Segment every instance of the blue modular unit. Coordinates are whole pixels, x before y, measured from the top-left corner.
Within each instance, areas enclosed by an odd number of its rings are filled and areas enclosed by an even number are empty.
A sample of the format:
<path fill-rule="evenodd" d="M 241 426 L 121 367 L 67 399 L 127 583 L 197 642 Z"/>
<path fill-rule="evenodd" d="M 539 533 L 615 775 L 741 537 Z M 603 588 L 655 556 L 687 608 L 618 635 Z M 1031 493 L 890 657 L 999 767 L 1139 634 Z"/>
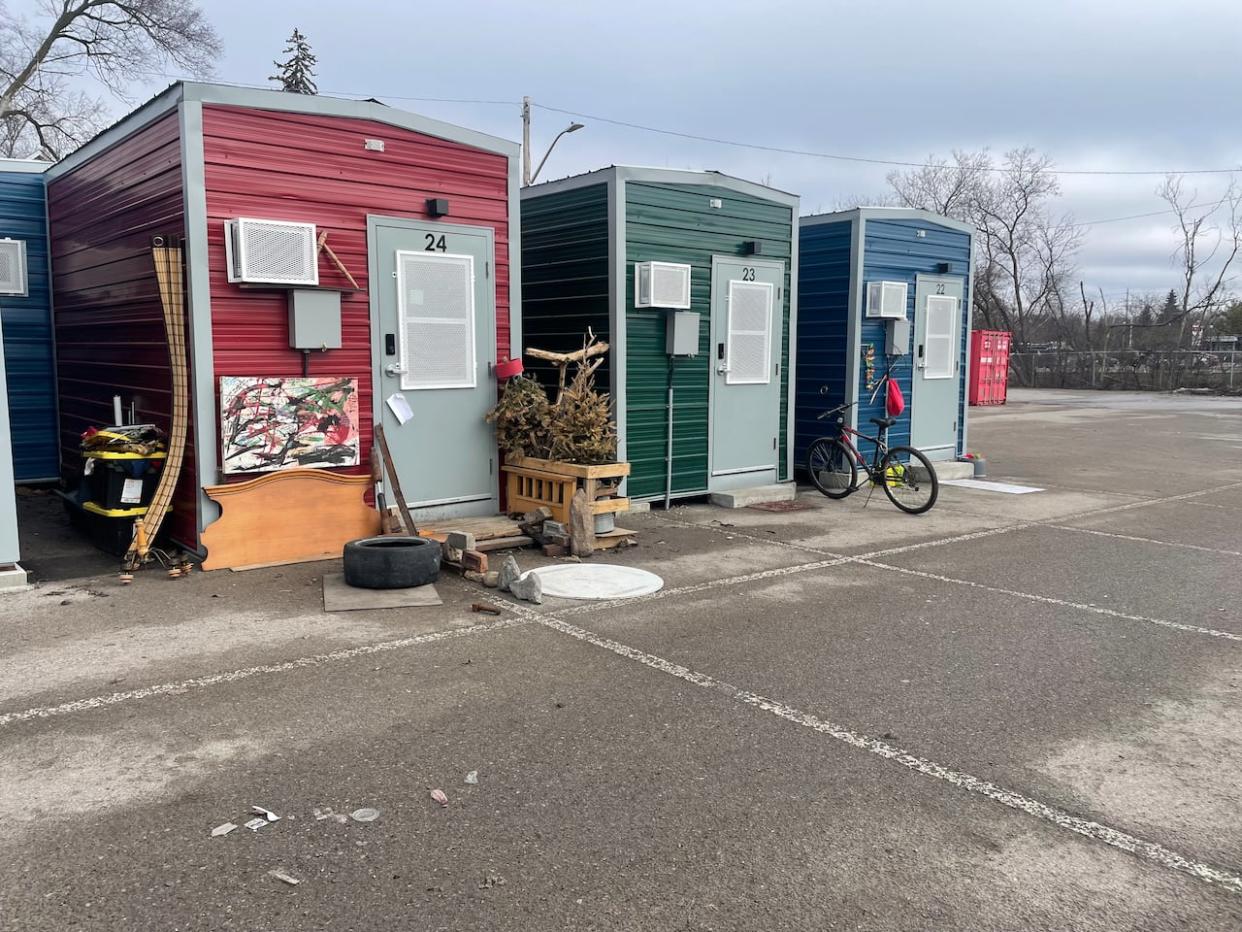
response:
<path fill-rule="evenodd" d="M 55 479 L 59 476 L 55 370 L 53 343 L 45 180 L 43 174 L 50 163 L 33 161 L 0 159 L 0 249 L 4 254 L 5 287 L 0 288 L 0 320 L 2 324 L 14 477 L 18 483 Z M 14 258 L 24 265 L 15 280 Z"/>
<path fill-rule="evenodd" d="M 934 460 L 952 460 L 965 453 L 974 230 L 969 225 L 925 211 L 895 208 L 862 208 L 801 218 L 799 241 L 799 302 L 795 404 L 795 462 L 803 466 L 810 442 L 829 431 L 828 422 L 816 419 L 825 410 L 843 402 L 857 402 L 848 419 L 852 426 L 874 434 L 870 418 L 885 416 L 885 400 L 881 392 L 872 401 L 873 387 L 889 366 L 906 399 L 906 410 L 889 432 L 890 445 L 914 444 Z M 870 459 L 871 444 L 863 444 L 861 452 Z M 906 320 L 908 333 L 891 322 Z M 873 364 L 868 366 L 868 350 L 873 350 Z M 888 355 L 900 345 L 905 353 Z M 904 287 L 904 310 L 898 305 Z"/>

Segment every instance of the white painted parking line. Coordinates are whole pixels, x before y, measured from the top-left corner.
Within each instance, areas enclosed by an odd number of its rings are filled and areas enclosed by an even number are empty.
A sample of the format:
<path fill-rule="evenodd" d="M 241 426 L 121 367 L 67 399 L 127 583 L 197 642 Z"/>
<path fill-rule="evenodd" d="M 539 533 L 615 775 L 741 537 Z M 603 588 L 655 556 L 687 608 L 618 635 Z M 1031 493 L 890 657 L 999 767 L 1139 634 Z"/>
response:
<path fill-rule="evenodd" d="M 40 707 L 0 714 L 0 727 L 26 721 L 94 710 L 128 702 L 169 695 L 179 695 L 192 690 L 236 682 L 256 676 L 279 674 L 353 659 L 373 654 L 433 643 L 463 636 L 522 626 L 543 615 L 496 592 L 496 598 L 517 613 L 519 617 L 340 650 L 276 663 L 260 665 L 72 701 L 53 706 Z M 849 558 L 843 557 L 743 574 L 682 586 L 635 598 L 596 602 L 560 610 L 557 615 L 575 615 L 623 605 L 627 606 L 812 571 L 849 562 Z"/>
<path fill-rule="evenodd" d="M 525 618 L 500 620 L 394 640 L 375 643 L 287 661 L 244 668 L 72 701 L 53 706 L 40 707 L 0 714 L 0 727 L 31 720 L 48 718 L 97 709 L 132 701 L 167 695 L 178 695 L 196 689 L 241 681 L 257 676 L 275 674 L 309 668 L 370 655 L 528 624 Z"/>
<path fill-rule="evenodd" d="M 1145 543 L 1172 548 L 1185 549 L 1228 556 L 1242 557 L 1242 552 L 1197 545 L 1159 540 L 1151 538 L 1108 532 L 1096 529 L 1081 528 L 1065 525 L 1051 524 L 1047 526 L 1057 530 L 1070 531 L 1135 542 Z"/>
<path fill-rule="evenodd" d="M 976 540 L 1023 530 L 1037 526 L 1038 522 L 1027 522 L 1016 524 L 1006 525 L 1001 527 L 972 532 L 874 551 L 854 556 L 854 560 L 868 559 L 896 555 L 927 548 L 938 547 L 950 544 Z"/>
<path fill-rule="evenodd" d="M 850 562 L 879 569 L 926 579 L 1000 594 L 1040 603 L 1075 609 L 1100 615 L 1149 624 L 1182 632 L 1207 636 L 1242 643 L 1242 634 L 1151 617 L 1131 614 L 1093 605 L 1029 593 L 924 571 L 891 565 L 859 557 Z"/>
<path fill-rule="evenodd" d="M 546 627 L 688 683 L 711 691 L 898 764 L 924 776 L 936 779 L 1009 808 L 1025 813 L 1057 827 L 1100 842 L 1166 868 L 1183 873 L 1236 894 L 1242 894 L 1242 876 L 1194 860 L 1161 845 L 1094 821 L 1082 818 L 1033 798 L 972 775 L 915 755 L 889 743 L 854 732 L 842 726 L 665 659 L 593 633 L 558 618 L 540 616 L 532 619 Z"/>

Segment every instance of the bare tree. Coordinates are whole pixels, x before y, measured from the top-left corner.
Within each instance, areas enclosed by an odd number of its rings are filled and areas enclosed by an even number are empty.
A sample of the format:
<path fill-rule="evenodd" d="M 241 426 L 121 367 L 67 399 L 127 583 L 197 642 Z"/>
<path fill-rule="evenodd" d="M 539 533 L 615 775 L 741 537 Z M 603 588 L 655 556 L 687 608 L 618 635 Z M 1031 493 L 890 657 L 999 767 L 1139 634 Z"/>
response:
<path fill-rule="evenodd" d="M 892 172 L 886 177 L 901 205 L 925 210 L 962 220 L 970 220 L 982 188 L 986 187 L 992 167 L 990 156 L 986 150 L 975 153 L 953 150 L 952 163 L 936 156 L 929 156 L 926 165 L 910 172 Z"/>
<path fill-rule="evenodd" d="M 0 154 L 59 158 L 98 129 L 105 112 L 104 102 L 74 88 L 75 79 L 90 76 L 119 98 L 136 78 L 154 77 L 150 69 L 172 63 L 196 76 L 208 75 L 220 49 L 217 36 L 194 0 L 39 0 L 40 13 L 34 20 L 16 17 L 0 1 Z"/>
<path fill-rule="evenodd" d="M 1175 216 L 1174 230 L 1177 240 L 1174 256 L 1181 274 L 1180 315 L 1177 325 L 1177 347 L 1185 348 L 1189 325 L 1197 320 L 1201 333 L 1209 319 L 1226 303 L 1230 272 L 1242 246 L 1242 191 L 1232 179 L 1220 199 L 1198 212 L 1193 209 L 1199 192 L 1186 190 L 1182 176 L 1168 175 L 1156 193 L 1168 203 Z"/>
<path fill-rule="evenodd" d="M 1026 347 L 1047 324 L 1063 331 L 1068 317 L 1077 301 L 1067 297 L 1081 234 L 1068 217 L 1054 217 L 1049 204 L 1060 192 L 1050 159 L 1026 148 L 1009 151 L 996 166 L 986 151 L 974 153 L 954 150 L 951 161 L 932 157 L 923 168 L 889 174 L 888 181 L 904 205 L 929 210 L 971 223 L 978 231 L 973 307 L 985 326 L 1012 331 L 1017 347 Z"/>

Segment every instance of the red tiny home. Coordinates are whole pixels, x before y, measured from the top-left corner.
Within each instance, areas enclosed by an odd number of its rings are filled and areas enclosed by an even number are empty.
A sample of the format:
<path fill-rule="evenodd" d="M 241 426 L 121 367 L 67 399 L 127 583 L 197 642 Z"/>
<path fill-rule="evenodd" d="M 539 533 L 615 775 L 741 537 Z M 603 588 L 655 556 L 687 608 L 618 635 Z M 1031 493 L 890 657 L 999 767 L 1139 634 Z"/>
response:
<path fill-rule="evenodd" d="M 976 330 L 971 333 L 971 351 L 969 373 L 969 405 L 976 406 L 1002 405 L 1006 402 L 1011 338 L 1010 332 Z"/>
<path fill-rule="evenodd" d="M 402 487 L 417 516 L 438 517 L 496 513 L 499 503 L 499 472 L 494 437 L 482 416 L 496 398 L 495 364 L 517 356 L 520 277 L 518 144 L 387 107 L 383 104 L 179 82 L 47 171 L 57 353 L 62 478 L 71 483 L 81 471 L 79 437 L 86 428 L 112 423 L 112 396 L 134 405 L 138 422 L 170 428 L 171 378 L 160 296 L 151 256 L 153 235 L 183 243 L 191 418 L 184 470 L 173 504 L 172 537 L 191 550 L 202 551 L 202 534 L 220 512 L 203 487 L 254 478 L 289 466 L 316 466 L 351 475 L 369 475 L 374 422 L 382 417 Z"/>

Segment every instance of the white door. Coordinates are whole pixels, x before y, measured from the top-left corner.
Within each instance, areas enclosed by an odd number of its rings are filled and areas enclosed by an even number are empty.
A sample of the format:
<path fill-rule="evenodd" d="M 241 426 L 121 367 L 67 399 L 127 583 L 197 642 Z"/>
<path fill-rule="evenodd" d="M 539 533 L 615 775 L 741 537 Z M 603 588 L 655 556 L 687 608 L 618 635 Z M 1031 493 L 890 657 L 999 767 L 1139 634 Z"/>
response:
<path fill-rule="evenodd" d="M 960 362 L 961 351 L 963 279 L 919 276 L 916 290 L 914 367 L 911 404 L 911 444 L 936 461 L 956 458 L 959 427 L 962 376 Z"/>

